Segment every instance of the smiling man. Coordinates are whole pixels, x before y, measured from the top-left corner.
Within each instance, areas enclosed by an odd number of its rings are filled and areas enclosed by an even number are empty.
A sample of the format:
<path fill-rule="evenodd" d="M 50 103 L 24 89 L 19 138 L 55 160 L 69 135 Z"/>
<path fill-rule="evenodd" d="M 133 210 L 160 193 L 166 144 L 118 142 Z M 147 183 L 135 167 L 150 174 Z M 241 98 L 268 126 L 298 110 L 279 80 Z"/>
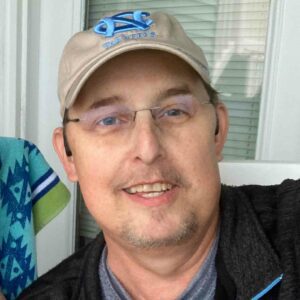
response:
<path fill-rule="evenodd" d="M 149 13 L 137 11 L 121 13 L 103 18 L 93 29 L 76 34 L 67 44 L 60 63 L 59 88 L 63 126 L 54 131 L 53 142 L 70 180 L 79 183 L 87 207 L 103 231 L 94 241 L 41 278 L 22 294 L 21 299 L 251 299 L 299 299 L 299 221 L 292 222 L 285 232 L 278 229 L 288 212 L 289 221 L 299 215 L 299 182 L 287 181 L 276 187 L 221 187 L 218 166 L 226 138 L 228 122 L 226 109 L 210 84 L 207 63 L 201 49 L 191 41 L 175 18 L 163 13 Z M 291 238 L 295 247 L 287 246 Z"/>

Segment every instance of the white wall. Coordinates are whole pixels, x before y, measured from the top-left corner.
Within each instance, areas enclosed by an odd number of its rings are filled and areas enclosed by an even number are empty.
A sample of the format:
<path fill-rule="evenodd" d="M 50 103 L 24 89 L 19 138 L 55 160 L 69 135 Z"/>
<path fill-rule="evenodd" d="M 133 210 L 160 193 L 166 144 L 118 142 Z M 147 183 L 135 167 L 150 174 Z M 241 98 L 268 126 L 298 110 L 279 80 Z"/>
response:
<path fill-rule="evenodd" d="M 62 214 L 38 234 L 38 252 L 43 253 L 44 260 L 39 257 L 40 274 L 69 254 L 73 251 L 74 241 L 74 201 L 75 193 L 73 185 L 68 183 L 61 166 L 51 145 L 51 137 L 53 129 L 60 124 L 58 99 L 56 93 L 57 71 L 60 54 L 67 39 L 82 27 L 84 8 L 84 0 L 0 0 L 0 19 L 4 21 L 0 28 L 0 70 L 3 70 L 0 75 L 0 135 L 20 136 L 36 143 L 56 171 L 72 192 L 72 201 Z M 272 1 L 272 9 L 270 21 L 271 29 L 268 40 L 267 59 L 258 143 L 257 159 L 300 161 L 300 120 L 298 116 L 300 111 L 300 104 L 298 92 L 300 73 L 300 23 L 299 19 L 300 11 L 300 0 L 278 0 Z"/>
<path fill-rule="evenodd" d="M 256 159 L 266 160 L 287 161 L 300 161 L 300 98 L 299 90 L 300 80 L 300 18 L 300 0 L 277 0 L 272 2 L 272 10 L 271 10 L 266 62 L 262 101 Z"/>
<path fill-rule="evenodd" d="M 38 269 L 40 274 L 70 254 L 74 251 L 75 235 L 75 199 L 76 194 L 74 185 L 69 183 L 52 147 L 51 140 L 53 129 L 61 124 L 61 118 L 59 114 L 59 104 L 57 96 L 57 73 L 59 60 L 64 46 L 66 42 L 73 33 L 79 31 L 82 27 L 83 1 L 71 0 L 64 1 L 56 0 L 30 0 L 29 10 L 32 15 L 30 19 L 31 23 L 30 29 L 29 54 L 28 59 L 30 66 L 33 70 L 28 72 L 29 88 L 29 98 L 27 116 L 26 138 L 36 143 L 63 180 L 72 192 L 72 197 L 71 202 L 63 212 L 37 235 L 38 263 Z M 46 260 L 44 253 L 48 254 Z"/>

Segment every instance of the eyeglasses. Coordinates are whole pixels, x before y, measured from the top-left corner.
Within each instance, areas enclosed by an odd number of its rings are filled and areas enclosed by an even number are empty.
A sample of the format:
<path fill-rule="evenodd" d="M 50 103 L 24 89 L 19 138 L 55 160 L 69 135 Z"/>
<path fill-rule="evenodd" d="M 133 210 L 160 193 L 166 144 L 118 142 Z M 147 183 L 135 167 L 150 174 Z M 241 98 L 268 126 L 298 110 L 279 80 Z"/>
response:
<path fill-rule="evenodd" d="M 96 131 L 101 134 L 111 134 L 123 131 L 125 129 L 131 128 L 134 125 L 137 113 L 144 111 L 150 111 L 155 124 L 162 129 L 169 128 L 182 124 L 193 118 L 200 109 L 202 105 L 211 104 L 211 102 L 202 102 L 192 98 L 193 97 L 173 97 L 176 98 L 165 102 L 164 105 L 147 108 L 143 108 L 138 110 L 133 110 L 123 105 L 117 104 L 102 106 L 90 110 L 83 113 L 77 118 L 70 119 L 66 115 L 64 122 L 80 122 L 83 128 L 84 129 L 90 131 Z"/>

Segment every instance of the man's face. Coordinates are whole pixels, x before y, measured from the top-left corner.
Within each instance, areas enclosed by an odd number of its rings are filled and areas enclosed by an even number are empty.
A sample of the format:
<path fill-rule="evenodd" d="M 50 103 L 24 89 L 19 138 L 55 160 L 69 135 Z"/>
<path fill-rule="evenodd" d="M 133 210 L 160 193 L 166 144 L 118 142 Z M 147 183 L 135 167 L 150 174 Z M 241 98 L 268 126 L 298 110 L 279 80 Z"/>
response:
<path fill-rule="evenodd" d="M 200 105 L 196 115 L 183 123 L 174 125 L 171 129 L 164 130 L 155 124 L 149 110 L 140 111 L 136 115 L 134 126 L 116 137 L 113 133 L 102 135 L 97 132 L 84 129 L 80 123 L 68 123 L 66 130 L 68 140 L 72 153 L 72 157 L 61 156 L 70 179 L 78 181 L 87 207 L 103 231 L 107 242 L 146 248 L 180 244 L 196 236 L 203 237 L 211 228 L 215 228 L 218 221 L 218 206 L 220 190 L 220 183 L 217 163 L 220 158 L 226 134 L 227 124 L 226 110 L 222 104 L 216 105 Z M 175 56 L 157 51 L 137 51 L 118 56 L 104 65 L 92 75 L 83 88 L 75 104 L 69 111 L 69 118 L 76 118 L 87 109 L 104 104 L 125 105 L 133 110 L 154 107 L 181 97 L 185 97 L 202 102 L 210 101 L 208 95 L 199 76 L 184 62 Z M 62 137 L 61 130 L 57 130 L 53 140 L 61 144 Z M 215 134 L 217 123 L 218 114 L 219 132 Z"/>

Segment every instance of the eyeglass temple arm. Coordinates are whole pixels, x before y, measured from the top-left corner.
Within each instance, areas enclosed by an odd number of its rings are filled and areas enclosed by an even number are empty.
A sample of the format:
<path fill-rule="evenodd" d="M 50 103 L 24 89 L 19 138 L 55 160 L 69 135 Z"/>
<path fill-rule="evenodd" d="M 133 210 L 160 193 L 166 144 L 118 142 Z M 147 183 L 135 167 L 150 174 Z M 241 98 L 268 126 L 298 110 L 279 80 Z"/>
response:
<path fill-rule="evenodd" d="M 64 121 L 64 123 L 73 122 L 80 122 L 80 119 L 78 118 L 71 119 L 67 117 L 66 117 Z"/>

